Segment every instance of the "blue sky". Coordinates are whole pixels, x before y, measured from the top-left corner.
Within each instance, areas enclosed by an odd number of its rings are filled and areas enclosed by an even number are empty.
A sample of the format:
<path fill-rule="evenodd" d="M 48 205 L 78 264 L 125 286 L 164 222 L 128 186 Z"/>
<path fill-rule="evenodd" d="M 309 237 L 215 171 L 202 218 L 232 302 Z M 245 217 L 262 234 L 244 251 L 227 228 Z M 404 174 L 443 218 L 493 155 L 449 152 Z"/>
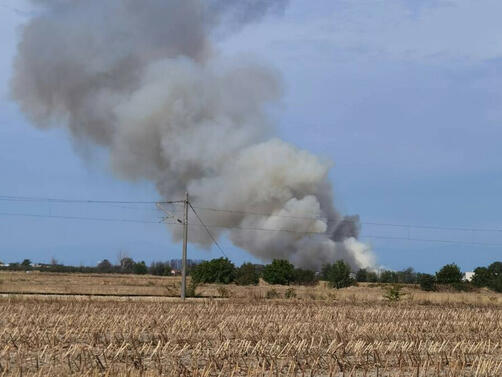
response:
<path fill-rule="evenodd" d="M 283 139 L 335 162 L 330 176 L 334 186 L 336 205 L 348 214 L 359 214 L 363 223 L 362 238 L 372 244 L 379 263 L 395 270 L 411 266 L 420 271 L 434 271 L 444 264 L 455 261 L 465 270 L 502 259 L 502 246 L 473 245 L 468 243 L 502 244 L 502 232 L 411 228 L 372 225 L 367 223 L 386 223 L 502 230 L 502 166 L 502 25 L 500 21 L 502 2 L 491 0 L 431 0 L 418 2 L 413 0 L 319 0 L 312 2 L 293 0 L 283 16 L 270 16 L 258 24 L 253 24 L 219 43 L 221 54 L 250 54 L 274 66 L 282 74 L 285 90 L 283 101 L 271 111 L 277 122 L 277 132 Z M 149 182 L 121 182 L 110 173 L 103 153 L 92 153 L 85 161 L 76 155 L 70 138 L 61 130 L 42 132 L 32 127 L 8 98 L 8 83 L 20 25 L 28 19 L 29 5 L 19 0 L 1 0 L 0 5 L 0 126 L 0 195 L 148 201 L 159 199 Z M 115 261 L 120 252 L 148 262 L 179 257 L 181 245 L 172 243 L 166 230 L 160 224 L 86 221 L 0 216 L 0 260 L 11 261 L 29 258 L 47 262 L 52 256 L 65 263 L 93 264 L 105 257 Z M 42 203 L 15 204 L 0 201 L 0 213 L 24 213 L 154 220 L 159 216 L 149 208 L 70 206 Z M 223 239 L 222 246 L 231 259 L 238 263 L 252 258 Z M 202 250 L 191 247 L 188 255 L 193 258 L 220 257 L 218 249 Z M 459 244 L 391 239 L 407 237 L 412 239 L 453 240 Z"/>

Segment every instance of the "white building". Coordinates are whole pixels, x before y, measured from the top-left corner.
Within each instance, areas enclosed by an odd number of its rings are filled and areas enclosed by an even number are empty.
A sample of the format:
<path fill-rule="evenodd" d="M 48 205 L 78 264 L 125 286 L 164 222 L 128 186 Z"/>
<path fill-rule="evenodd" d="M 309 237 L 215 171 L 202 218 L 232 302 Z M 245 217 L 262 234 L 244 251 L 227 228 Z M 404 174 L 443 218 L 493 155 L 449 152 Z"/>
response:
<path fill-rule="evenodd" d="M 471 282 L 474 275 L 474 272 L 465 272 L 463 275 L 463 281 Z"/>

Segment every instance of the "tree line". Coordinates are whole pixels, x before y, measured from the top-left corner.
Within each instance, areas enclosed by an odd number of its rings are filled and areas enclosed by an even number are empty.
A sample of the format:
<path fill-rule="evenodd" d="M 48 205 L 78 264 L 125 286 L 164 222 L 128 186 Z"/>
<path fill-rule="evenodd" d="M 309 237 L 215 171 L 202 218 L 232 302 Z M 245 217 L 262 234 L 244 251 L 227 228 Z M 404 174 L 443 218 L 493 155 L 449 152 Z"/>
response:
<path fill-rule="evenodd" d="M 462 291 L 468 291 L 478 287 L 485 287 L 502 293 L 502 262 L 495 262 L 487 267 L 479 267 L 475 269 L 471 281 L 466 281 L 458 265 L 452 263 L 444 266 L 434 274 L 417 273 L 410 267 L 401 271 L 384 270 L 379 272 L 361 269 L 354 273 L 349 265 L 341 259 L 332 264 L 326 264 L 319 273 L 309 270 L 296 268 L 286 260 L 273 260 L 270 264 L 263 266 L 246 263 L 237 268 L 232 262 L 225 258 L 219 258 L 200 263 L 193 268 L 191 275 L 193 284 L 210 283 L 247 285 L 258 284 L 260 278 L 270 284 L 293 285 L 314 285 L 320 280 L 327 281 L 332 288 L 343 288 L 359 283 L 406 284 L 418 284 L 422 290 L 433 291 L 446 288 Z"/>
<path fill-rule="evenodd" d="M 207 261 L 193 260 L 187 260 L 187 271 L 194 284 L 215 283 L 221 284 L 254 285 L 258 284 L 260 278 L 270 284 L 293 285 L 315 285 L 320 280 L 327 281 L 329 285 L 335 288 L 343 288 L 359 283 L 406 284 L 418 284 L 423 291 L 434 291 L 445 287 L 462 291 L 467 291 L 477 288 L 485 287 L 498 292 L 502 292 L 502 262 L 495 262 L 485 267 L 477 267 L 470 281 L 465 281 L 459 266 L 453 263 L 445 265 L 434 274 L 416 273 L 412 267 L 399 271 L 385 270 L 375 271 L 367 269 L 360 269 L 354 272 L 348 264 L 342 260 L 324 266 L 320 272 L 316 272 L 306 269 L 297 268 L 287 260 L 274 259 L 270 264 L 264 265 L 245 263 L 237 268 L 228 258 L 218 258 Z M 34 264 L 29 259 L 7 265 L 0 264 L 0 270 L 25 271 L 36 270 L 47 272 L 147 274 L 162 276 L 167 276 L 179 273 L 181 266 L 181 260 L 173 260 L 165 262 L 154 261 L 148 267 L 144 261 L 136 261 L 128 257 L 122 257 L 118 264 L 113 264 L 106 258 L 95 266 L 66 266 L 53 261 L 49 264 Z"/>
<path fill-rule="evenodd" d="M 178 273 L 181 268 L 181 260 L 174 259 L 166 262 L 152 262 L 149 266 L 143 261 L 135 261 L 129 257 L 122 257 L 118 264 L 114 264 L 107 259 L 102 260 L 95 266 L 73 266 L 60 264 L 53 260 L 50 264 L 38 263 L 34 263 L 29 259 L 25 259 L 21 262 L 15 262 L 7 265 L 0 263 L 0 270 L 17 271 L 30 271 L 35 270 L 43 272 L 68 273 L 105 273 L 128 274 L 139 274 L 137 275 L 150 274 L 160 276 L 166 276 Z M 187 259 L 187 269 L 189 270 L 202 261 Z"/>

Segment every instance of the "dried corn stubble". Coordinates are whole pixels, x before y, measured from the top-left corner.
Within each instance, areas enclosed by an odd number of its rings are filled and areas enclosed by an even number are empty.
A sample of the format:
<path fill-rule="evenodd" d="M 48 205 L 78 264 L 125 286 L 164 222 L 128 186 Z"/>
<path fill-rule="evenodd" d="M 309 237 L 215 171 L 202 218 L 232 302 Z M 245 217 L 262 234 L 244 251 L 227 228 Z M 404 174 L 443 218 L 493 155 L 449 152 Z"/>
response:
<path fill-rule="evenodd" d="M 485 376 L 499 376 L 502 372 L 502 313 L 496 308 L 401 305 L 335 305 L 325 302 L 258 301 L 251 303 L 228 301 L 205 301 L 181 303 L 67 300 L 62 301 L 14 300 L 9 303 L 5 300 L 0 307 L 0 374 L 31 376 L 64 376 L 73 374 L 87 376 L 156 376 L 160 375 L 213 376 Z"/>

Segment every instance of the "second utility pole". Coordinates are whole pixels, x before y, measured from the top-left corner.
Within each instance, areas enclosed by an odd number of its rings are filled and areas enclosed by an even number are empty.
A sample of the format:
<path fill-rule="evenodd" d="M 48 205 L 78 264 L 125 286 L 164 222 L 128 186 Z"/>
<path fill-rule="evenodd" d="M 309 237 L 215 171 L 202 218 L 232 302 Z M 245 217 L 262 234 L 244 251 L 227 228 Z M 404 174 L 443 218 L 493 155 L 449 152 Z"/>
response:
<path fill-rule="evenodd" d="M 187 250 L 188 228 L 188 209 L 189 203 L 188 192 L 185 193 L 184 208 L 183 231 L 183 238 L 182 261 L 182 271 L 181 294 L 181 299 L 185 301 L 186 293 L 186 279 L 187 257 Z"/>

